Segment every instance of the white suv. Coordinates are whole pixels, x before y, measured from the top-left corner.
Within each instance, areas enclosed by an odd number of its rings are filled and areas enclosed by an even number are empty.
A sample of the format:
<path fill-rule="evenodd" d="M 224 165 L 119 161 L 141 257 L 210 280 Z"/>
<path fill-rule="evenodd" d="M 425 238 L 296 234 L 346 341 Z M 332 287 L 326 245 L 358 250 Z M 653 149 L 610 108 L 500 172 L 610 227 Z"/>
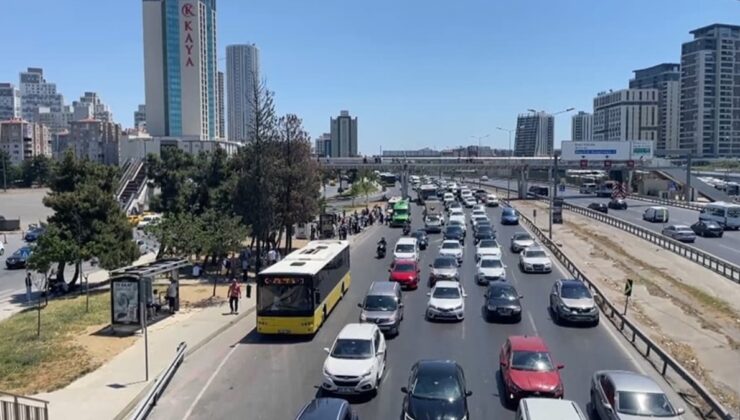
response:
<path fill-rule="evenodd" d="M 331 348 L 323 349 L 329 354 L 324 363 L 322 389 L 339 394 L 359 394 L 367 392 L 376 392 L 385 369 L 386 361 L 386 343 L 383 335 L 377 325 L 368 323 L 356 323 L 347 325 L 340 331 Z"/>
<path fill-rule="evenodd" d="M 406 237 L 401 237 L 397 242 L 394 249 L 394 259 L 400 259 L 419 260 L 419 250 L 416 238 Z"/>

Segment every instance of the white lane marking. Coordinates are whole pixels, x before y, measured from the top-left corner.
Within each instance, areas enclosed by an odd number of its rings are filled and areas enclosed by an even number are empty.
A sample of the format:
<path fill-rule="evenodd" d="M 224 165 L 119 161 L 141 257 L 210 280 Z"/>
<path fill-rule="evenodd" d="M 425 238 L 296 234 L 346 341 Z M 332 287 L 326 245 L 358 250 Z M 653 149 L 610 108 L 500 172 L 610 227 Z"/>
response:
<path fill-rule="evenodd" d="M 538 330 L 537 329 L 532 315 L 530 311 L 527 311 L 528 318 L 533 329 L 535 334 L 539 336 Z"/>
<path fill-rule="evenodd" d="M 227 355 L 226 355 L 200 391 L 189 407 L 182 420 L 186 420 L 189 418 L 198 402 L 200 401 L 208 387 L 210 386 L 213 381 L 220 372 L 223 367 L 230 357 L 238 347 L 238 345 L 234 345 Z"/>

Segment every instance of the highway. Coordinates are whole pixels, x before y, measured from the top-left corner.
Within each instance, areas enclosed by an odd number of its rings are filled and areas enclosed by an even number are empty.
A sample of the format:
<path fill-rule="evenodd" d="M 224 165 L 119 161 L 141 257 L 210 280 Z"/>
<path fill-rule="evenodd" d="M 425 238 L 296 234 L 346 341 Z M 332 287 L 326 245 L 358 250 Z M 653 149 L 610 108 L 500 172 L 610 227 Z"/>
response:
<path fill-rule="evenodd" d="M 740 262 L 740 231 L 727 230 L 721 238 L 711 238 L 697 237 L 695 243 L 690 245 L 730 262 Z M 639 200 L 627 199 L 628 209 L 624 210 L 609 209 L 609 215 L 649 229 L 659 233 L 665 225 L 661 223 L 652 223 L 642 219 L 643 212 L 649 207 L 659 205 Z M 594 202 L 608 203 L 610 198 L 599 198 L 594 195 L 579 194 L 578 189 L 567 187 L 564 193 L 557 193 L 569 203 L 585 207 Z M 698 220 L 699 216 L 698 211 L 676 207 L 668 206 L 669 214 L 669 224 L 681 224 L 690 226 Z M 484 184 L 506 188 L 507 180 L 491 180 Z M 517 182 L 513 179 L 510 185 L 512 189 L 516 188 Z M 473 188 L 476 184 L 470 179 L 467 183 Z M 530 182 L 531 185 L 537 185 L 537 182 Z"/>
<path fill-rule="evenodd" d="M 461 268 L 462 282 L 467 292 L 466 317 L 461 323 L 431 323 L 424 319 L 428 287 L 424 281 L 417 290 L 404 292 L 405 314 L 398 337 L 388 339 L 388 367 L 377 397 L 350 398 L 361 419 L 398 419 L 401 411 L 403 393 L 399 389 L 406 385 L 411 365 L 418 360 L 426 358 L 454 359 L 462 365 L 473 394 L 469 401 L 472 419 L 514 419 L 514 411 L 504 408 L 500 399 L 501 389 L 498 377 L 498 351 L 508 335 L 537 334 L 546 339 L 556 363 L 566 364 L 562 374 L 565 387 L 565 398 L 574 400 L 585 410 L 589 394 L 589 381 L 593 372 L 600 369 L 623 369 L 646 372 L 654 376 L 653 371 L 617 338 L 610 323 L 605 320 L 595 328 L 556 326 L 547 312 L 548 293 L 555 279 L 566 277 L 557 264 L 552 274 L 522 274 L 518 268 L 518 257 L 508 250 L 509 237 L 523 228 L 499 225 L 500 209 L 490 209 L 489 213 L 501 243 L 509 280 L 523 296 L 523 320 L 517 324 L 487 323 L 482 316 L 484 287 L 475 284 L 474 247 L 470 231 L 465 246 L 465 260 Z M 317 395 L 322 378 L 322 364 L 327 354 L 321 349 L 331 346 L 336 335 L 345 324 L 358 321 L 359 310 L 357 306 L 372 281 L 386 281 L 390 256 L 380 261 L 374 257 L 375 243 L 384 235 L 391 247 L 400 236 L 402 230 L 382 227 L 373 230 L 354 244 L 351 253 L 352 286 L 318 333 L 311 340 L 277 339 L 262 337 L 255 332 L 253 315 L 207 345 L 185 361 L 152 413 L 152 419 L 182 419 L 247 418 L 255 420 L 292 419 L 301 407 Z M 430 247 L 422 253 L 422 279 L 428 279 L 429 265 L 437 254 L 442 236 L 434 233 L 430 238 Z M 413 205 L 414 229 L 421 224 L 421 207 Z M 675 404 L 680 407 L 686 406 L 669 390 Z"/>

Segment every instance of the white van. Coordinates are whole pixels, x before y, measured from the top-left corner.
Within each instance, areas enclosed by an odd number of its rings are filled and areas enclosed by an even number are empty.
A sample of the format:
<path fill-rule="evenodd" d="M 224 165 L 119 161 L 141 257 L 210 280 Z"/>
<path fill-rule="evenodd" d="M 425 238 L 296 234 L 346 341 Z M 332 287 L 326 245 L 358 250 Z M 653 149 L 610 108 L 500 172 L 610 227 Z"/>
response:
<path fill-rule="evenodd" d="M 708 203 L 700 212 L 698 220 L 709 221 L 713 221 L 718 223 L 726 229 L 740 229 L 740 205 L 723 202 Z"/>
<path fill-rule="evenodd" d="M 417 239 L 412 237 L 401 237 L 397 242 L 394 248 L 394 259 L 407 259 L 419 261 L 419 249 Z"/>
<path fill-rule="evenodd" d="M 667 208 L 663 207 L 654 206 L 647 208 L 643 214 L 643 220 L 660 223 L 667 223 L 669 220 L 669 212 Z"/>
<path fill-rule="evenodd" d="M 587 418 L 577 404 L 573 401 L 561 399 L 541 398 L 522 398 L 519 402 L 515 420 L 549 420 L 553 419 L 564 420 L 587 420 Z"/>

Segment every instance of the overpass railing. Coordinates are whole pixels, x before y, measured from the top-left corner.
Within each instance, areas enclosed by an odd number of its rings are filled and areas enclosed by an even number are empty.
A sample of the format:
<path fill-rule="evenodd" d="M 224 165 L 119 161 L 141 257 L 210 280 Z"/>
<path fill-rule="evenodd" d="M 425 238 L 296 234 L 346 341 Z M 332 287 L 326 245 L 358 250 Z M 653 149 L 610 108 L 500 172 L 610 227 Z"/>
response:
<path fill-rule="evenodd" d="M 703 384 L 657 343 L 629 319 L 612 303 L 595 283 L 591 281 L 561 249 L 525 215 L 520 213 L 520 218 L 524 223 L 537 237 L 540 242 L 546 246 L 574 278 L 584 282 L 588 286 L 601 310 L 602 315 L 607 317 L 620 332 L 645 359 L 666 379 L 670 369 L 674 373 L 687 385 L 692 389 L 695 395 L 689 395 L 679 392 L 684 399 L 707 417 L 715 415 L 724 420 L 733 420 L 733 415 L 722 404 Z M 701 398 L 700 403 L 691 399 L 697 396 Z"/>
<path fill-rule="evenodd" d="M 44 400 L 12 394 L 0 391 L 0 420 L 49 420 L 48 409 L 49 402 Z"/>
<path fill-rule="evenodd" d="M 664 205 L 699 211 L 701 211 L 704 206 L 696 203 L 682 201 L 642 195 L 630 194 L 626 198 L 637 200 L 649 202 Z"/>

